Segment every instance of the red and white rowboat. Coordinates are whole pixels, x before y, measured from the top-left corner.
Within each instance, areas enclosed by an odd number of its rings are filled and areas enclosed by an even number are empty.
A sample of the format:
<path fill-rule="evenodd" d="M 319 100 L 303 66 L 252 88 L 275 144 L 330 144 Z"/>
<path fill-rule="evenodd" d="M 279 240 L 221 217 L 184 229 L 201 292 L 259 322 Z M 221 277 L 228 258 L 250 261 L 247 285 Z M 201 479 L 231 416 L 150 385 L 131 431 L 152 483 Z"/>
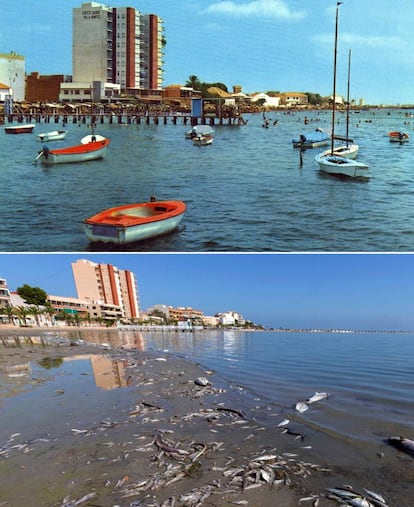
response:
<path fill-rule="evenodd" d="M 84 227 L 85 233 L 89 241 L 94 242 L 101 242 L 112 243 L 120 245 L 150 238 L 168 233 L 175 229 L 181 221 L 186 210 L 186 206 L 184 202 L 180 201 L 156 201 L 124 205 L 107 209 L 96 214 L 84 220 Z"/>
<path fill-rule="evenodd" d="M 35 161 L 40 160 L 43 165 L 52 165 L 66 163 L 84 162 L 102 158 L 104 158 L 108 147 L 110 143 L 109 139 L 104 138 L 103 140 L 96 141 L 64 148 L 49 150 L 48 146 L 43 146 L 42 150 L 36 158 Z"/>
<path fill-rule="evenodd" d="M 390 142 L 397 142 L 401 143 L 406 142 L 409 140 L 409 135 L 406 133 L 397 131 L 393 131 L 388 134 Z"/>

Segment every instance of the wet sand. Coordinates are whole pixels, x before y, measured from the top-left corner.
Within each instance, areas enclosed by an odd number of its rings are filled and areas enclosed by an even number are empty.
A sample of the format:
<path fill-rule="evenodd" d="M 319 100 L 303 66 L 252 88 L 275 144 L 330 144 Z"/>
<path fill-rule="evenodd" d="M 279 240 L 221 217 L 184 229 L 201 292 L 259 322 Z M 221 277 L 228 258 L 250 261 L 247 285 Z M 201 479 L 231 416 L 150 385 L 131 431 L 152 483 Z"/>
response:
<path fill-rule="evenodd" d="M 289 432 L 282 431 L 283 417 L 239 386 L 230 385 L 214 374 L 198 365 L 165 353 L 116 348 L 70 340 L 62 330 L 46 330 L 0 328 L 0 409 L 3 414 L 0 430 L 0 505 L 19 507 L 30 501 L 32 507 L 41 507 L 85 505 L 106 507 L 125 506 L 156 506 L 169 507 L 207 505 L 218 507 L 236 505 L 291 507 L 301 505 L 325 507 L 338 504 L 326 496 L 326 488 L 348 483 L 346 476 L 332 464 L 326 464 L 301 435 L 302 428 L 289 425 Z M 97 389 L 97 374 L 84 366 L 88 358 L 98 364 L 102 358 L 110 362 L 112 371 L 101 372 L 100 381 L 107 382 L 106 389 Z M 45 340 L 36 345 L 24 337 L 44 336 Z M 107 378 L 116 378 L 117 388 L 108 389 Z M 13 336 L 21 338 L 15 343 Z"/>
<path fill-rule="evenodd" d="M 207 372 L 199 366 L 169 355 L 103 347 L 84 343 L 76 343 L 61 338 L 53 345 L 2 346 L 0 354 L 0 375 L 2 390 L 0 404 L 8 409 L 7 420 L 16 422 L 1 429 L 0 464 L 0 505 L 20 506 L 30 500 L 32 507 L 86 505 L 104 506 L 173 505 L 253 505 L 297 506 L 300 497 L 319 493 L 312 490 L 312 476 L 326 473 L 317 464 L 305 463 L 300 457 L 292 455 L 302 443 L 276 431 L 271 435 L 258 421 L 267 407 L 254 406 L 254 400 L 241 389 L 226 385 L 211 372 Z M 59 379 L 59 368 L 48 370 L 39 378 L 25 372 L 22 365 L 39 363 L 46 358 L 50 361 L 99 354 L 123 364 L 128 375 L 128 386 L 105 404 L 97 406 L 98 400 L 79 401 L 79 410 L 64 411 L 72 403 L 66 397 L 73 396 L 69 389 L 56 389 L 43 395 L 49 400 L 33 405 L 29 394 Z M 34 335 L 34 330 L 1 329 L 0 336 Z M 23 398 L 11 406 L 16 413 L 10 413 L 9 400 L 16 396 Z M 42 410 L 45 421 L 44 425 L 38 424 L 37 410 Z M 280 419 L 274 413 L 275 427 Z M 48 419 L 47 411 L 55 413 Z"/>

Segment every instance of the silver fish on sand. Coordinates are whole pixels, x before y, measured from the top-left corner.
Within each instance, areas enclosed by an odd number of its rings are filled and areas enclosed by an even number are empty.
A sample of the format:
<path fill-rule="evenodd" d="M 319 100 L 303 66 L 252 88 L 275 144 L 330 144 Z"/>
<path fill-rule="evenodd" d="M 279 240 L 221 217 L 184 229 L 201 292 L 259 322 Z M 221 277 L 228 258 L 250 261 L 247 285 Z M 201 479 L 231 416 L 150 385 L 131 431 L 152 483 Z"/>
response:
<path fill-rule="evenodd" d="M 402 451 L 410 454 L 414 454 L 414 440 L 409 439 L 402 436 L 398 437 L 390 437 L 388 440 L 389 443 L 398 449 Z"/>

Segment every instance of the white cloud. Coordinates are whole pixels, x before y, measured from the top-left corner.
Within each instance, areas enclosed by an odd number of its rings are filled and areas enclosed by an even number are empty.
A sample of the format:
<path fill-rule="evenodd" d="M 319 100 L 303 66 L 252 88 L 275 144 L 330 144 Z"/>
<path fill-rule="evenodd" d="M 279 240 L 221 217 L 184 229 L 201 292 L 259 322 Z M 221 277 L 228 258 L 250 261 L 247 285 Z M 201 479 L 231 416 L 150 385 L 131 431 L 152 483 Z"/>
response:
<path fill-rule="evenodd" d="M 34 24 L 27 25 L 23 25 L 20 27 L 20 31 L 24 33 L 43 33 L 50 32 L 52 29 L 50 25 L 37 23 L 32 23 Z"/>
<path fill-rule="evenodd" d="M 283 0 L 253 0 L 243 3 L 238 3 L 229 0 L 225 0 L 214 4 L 213 4 L 206 9 L 206 12 L 210 13 L 225 14 L 234 16 L 245 17 L 251 16 L 260 17 L 268 17 L 280 19 L 288 19 L 295 20 L 302 19 L 306 14 L 302 11 L 291 11 L 287 5 Z"/>
<path fill-rule="evenodd" d="M 340 34 L 339 39 L 339 45 L 344 43 L 352 47 L 379 48 L 389 48 L 393 49 L 397 47 L 402 50 L 407 48 L 407 42 L 403 39 L 397 36 L 384 36 L 366 35 L 354 34 L 349 32 L 347 33 Z M 314 37 L 314 40 L 323 44 L 331 44 L 333 47 L 333 41 L 334 39 L 332 34 L 322 34 Z"/>

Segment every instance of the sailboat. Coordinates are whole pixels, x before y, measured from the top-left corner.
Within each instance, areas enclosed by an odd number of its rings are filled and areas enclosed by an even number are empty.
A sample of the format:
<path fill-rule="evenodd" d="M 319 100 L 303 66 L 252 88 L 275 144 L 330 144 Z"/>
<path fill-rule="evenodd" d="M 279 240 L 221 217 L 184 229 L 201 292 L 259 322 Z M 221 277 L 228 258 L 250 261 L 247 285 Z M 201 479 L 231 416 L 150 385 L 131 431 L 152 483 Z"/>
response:
<path fill-rule="evenodd" d="M 346 133 L 345 137 L 337 136 L 333 139 L 346 142 L 345 144 L 334 147 L 334 154 L 342 156 L 348 158 L 355 159 L 357 156 L 359 150 L 359 146 L 353 142 L 353 140 L 349 138 L 350 107 L 350 80 L 351 58 L 351 50 L 349 50 L 348 61 L 348 71 L 347 94 L 346 123 Z M 321 155 L 327 155 L 331 154 L 331 148 L 324 151 Z"/>
<path fill-rule="evenodd" d="M 333 89 L 332 112 L 332 123 L 331 146 L 330 150 L 326 153 L 318 154 L 315 158 L 319 165 L 321 171 L 327 173 L 335 175 L 358 179 L 368 179 L 369 177 L 368 166 L 365 164 L 343 155 L 335 153 L 334 140 L 335 142 L 335 122 L 336 100 L 336 77 L 337 55 L 338 27 L 338 20 L 339 6 L 344 2 L 337 2 L 336 9 L 335 34 L 334 63 Z"/>

